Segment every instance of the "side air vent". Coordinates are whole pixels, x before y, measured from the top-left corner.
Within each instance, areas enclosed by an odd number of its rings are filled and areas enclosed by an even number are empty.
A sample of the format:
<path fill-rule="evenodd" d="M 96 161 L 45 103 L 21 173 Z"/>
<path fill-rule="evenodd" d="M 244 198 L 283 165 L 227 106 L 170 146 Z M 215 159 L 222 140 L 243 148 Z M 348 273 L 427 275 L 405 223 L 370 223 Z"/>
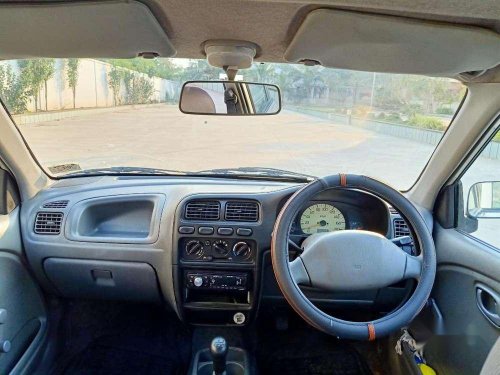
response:
<path fill-rule="evenodd" d="M 54 201 L 46 203 L 43 206 L 43 208 L 60 208 L 58 209 L 66 208 L 68 204 L 68 200 L 61 200 L 57 201 Z"/>
<path fill-rule="evenodd" d="M 34 231 L 38 234 L 51 235 L 55 235 L 60 234 L 63 217 L 63 213 L 57 212 L 38 212 L 35 219 Z"/>
<path fill-rule="evenodd" d="M 394 222 L 394 237 L 408 236 L 412 236 L 411 235 L 409 228 L 407 224 L 403 219 L 399 218 L 395 219 L 394 218 L 393 224 Z"/>
<path fill-rule="evenodd" d="M 251 222 L 257 222 L 259 218 L 259 208 L 257 202 L 251 201 L 231 201 L 226 203 L 225 218 L 228 221 Z"/>
<path fill-rule="evenodd" d="M 185 219 L 190 220 L 206 220 L 210 221 L 219 220 L 220 216 L 220 202 L 216 201 L 191 201 L 186 205 L 185 212 Z"/>

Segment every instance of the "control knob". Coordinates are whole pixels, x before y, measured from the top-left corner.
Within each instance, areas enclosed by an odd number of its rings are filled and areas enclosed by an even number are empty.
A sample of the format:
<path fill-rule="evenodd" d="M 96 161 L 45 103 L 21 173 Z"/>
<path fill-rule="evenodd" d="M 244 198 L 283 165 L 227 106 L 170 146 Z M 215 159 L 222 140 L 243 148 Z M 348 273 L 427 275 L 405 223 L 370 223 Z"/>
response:
<path fill-rule="evenodd" d="M 190 256 L 201 256 L 203 253 L 203 245 L 201 241 L 197 240 L 191 240 L 186 244 L 185 249 L 186 254 Z"/>
<path fill-rule="evenodd" d="M 229 246 L 227 242 L 223 240 L 218 240 L 213 243 L 213 249 L 217 255 L 221 256 L 225 256 L 228 254 L 229 250 Z"/>
<path fill-rule="evenodd" d="M 202 277 L 198 276 L 196 276 L 193 281 L 194 286 L 199 287 L 203 285 L 203 281 Z"/>
<path fill-rule="evenodd" d="M 252 251 L 250 246 L 247 242 L 241 241 L 242 242 L 237 242 L 233 247 L 232 251 L 234 256 L 239 258 L 243 258 L 245 259 L 249 257 Z"/>

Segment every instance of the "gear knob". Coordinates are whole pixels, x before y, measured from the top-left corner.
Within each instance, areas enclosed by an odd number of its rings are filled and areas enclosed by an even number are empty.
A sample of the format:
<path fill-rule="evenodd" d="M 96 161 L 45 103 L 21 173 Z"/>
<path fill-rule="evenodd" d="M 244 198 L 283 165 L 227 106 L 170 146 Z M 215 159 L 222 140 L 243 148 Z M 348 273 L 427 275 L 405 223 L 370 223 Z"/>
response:
<path fill-rule="evenodd" d="M 212 357 L 213 365 L 213 371 L 215 375 L 222 375 L 226 370 L 226 358 L 228 351 L 228 346 L 226 340 L 222 337 L 215 337 L 212 341 L 210 347 L 210 352 Z"/>

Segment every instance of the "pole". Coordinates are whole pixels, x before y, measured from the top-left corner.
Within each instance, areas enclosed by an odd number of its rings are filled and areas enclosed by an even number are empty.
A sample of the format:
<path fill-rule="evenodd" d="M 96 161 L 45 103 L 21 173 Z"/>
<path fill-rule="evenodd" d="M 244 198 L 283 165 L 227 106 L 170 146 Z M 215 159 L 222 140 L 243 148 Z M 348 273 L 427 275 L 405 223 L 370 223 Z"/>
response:
<path fill-rule="evenodd" d="M 376 73 L 373 73 L 372 85 L 370 101 L 370 107 L 373 108 L 374 98 L 375 91 Z"/>

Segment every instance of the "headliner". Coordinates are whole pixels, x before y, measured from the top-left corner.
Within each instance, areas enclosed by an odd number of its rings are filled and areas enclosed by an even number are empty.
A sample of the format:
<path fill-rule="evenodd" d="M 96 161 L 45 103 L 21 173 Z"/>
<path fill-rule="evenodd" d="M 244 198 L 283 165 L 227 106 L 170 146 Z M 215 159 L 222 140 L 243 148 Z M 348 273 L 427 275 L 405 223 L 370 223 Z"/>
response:
<path fill-rule="evenodd" d="M 167 33 L 177 51 L 177 57 L 190 58 L 205 58 L 201 45 L 204 41 L 212 39 L 226 39 L 247 40 L 255 43 L 261 47 L 256 59 L 258 61 L 282 62 L 285 50 L 304 18 L 311 10 L 324 7 L 400 16 L 412 18 L 481 26 L 500 33 L 500 6 L 497 0 L 347 0 L 343 1 L 333 0 L 306 1 L 301 0 L 174 0 L 143 0 L 152 10 Z"/>
<path fill-rule="evenodd" d="M 176 57 L 189 58 L 205 58 L 201 45 L 204 41 L 212 39 L 224 39 L 247 40 L 255 43 L 261 47 L 257 55 L 256 61 L 282 62 L 285 50 L 304 18 L 311 10 L 321 8 L 331 8 L 400 16 L 404 17 L 461 24 L 481 26 L 500 33 L 500 6 L 498 0 L 325 0 L 144 0 L 140 0 L 150 8 L 166 32 L 177 51 Z M 0 0 L 0 3 L 41 3 L 70 2 L 66 0 Z M 99 3 L 108 0 L 94 0 Z"/>

